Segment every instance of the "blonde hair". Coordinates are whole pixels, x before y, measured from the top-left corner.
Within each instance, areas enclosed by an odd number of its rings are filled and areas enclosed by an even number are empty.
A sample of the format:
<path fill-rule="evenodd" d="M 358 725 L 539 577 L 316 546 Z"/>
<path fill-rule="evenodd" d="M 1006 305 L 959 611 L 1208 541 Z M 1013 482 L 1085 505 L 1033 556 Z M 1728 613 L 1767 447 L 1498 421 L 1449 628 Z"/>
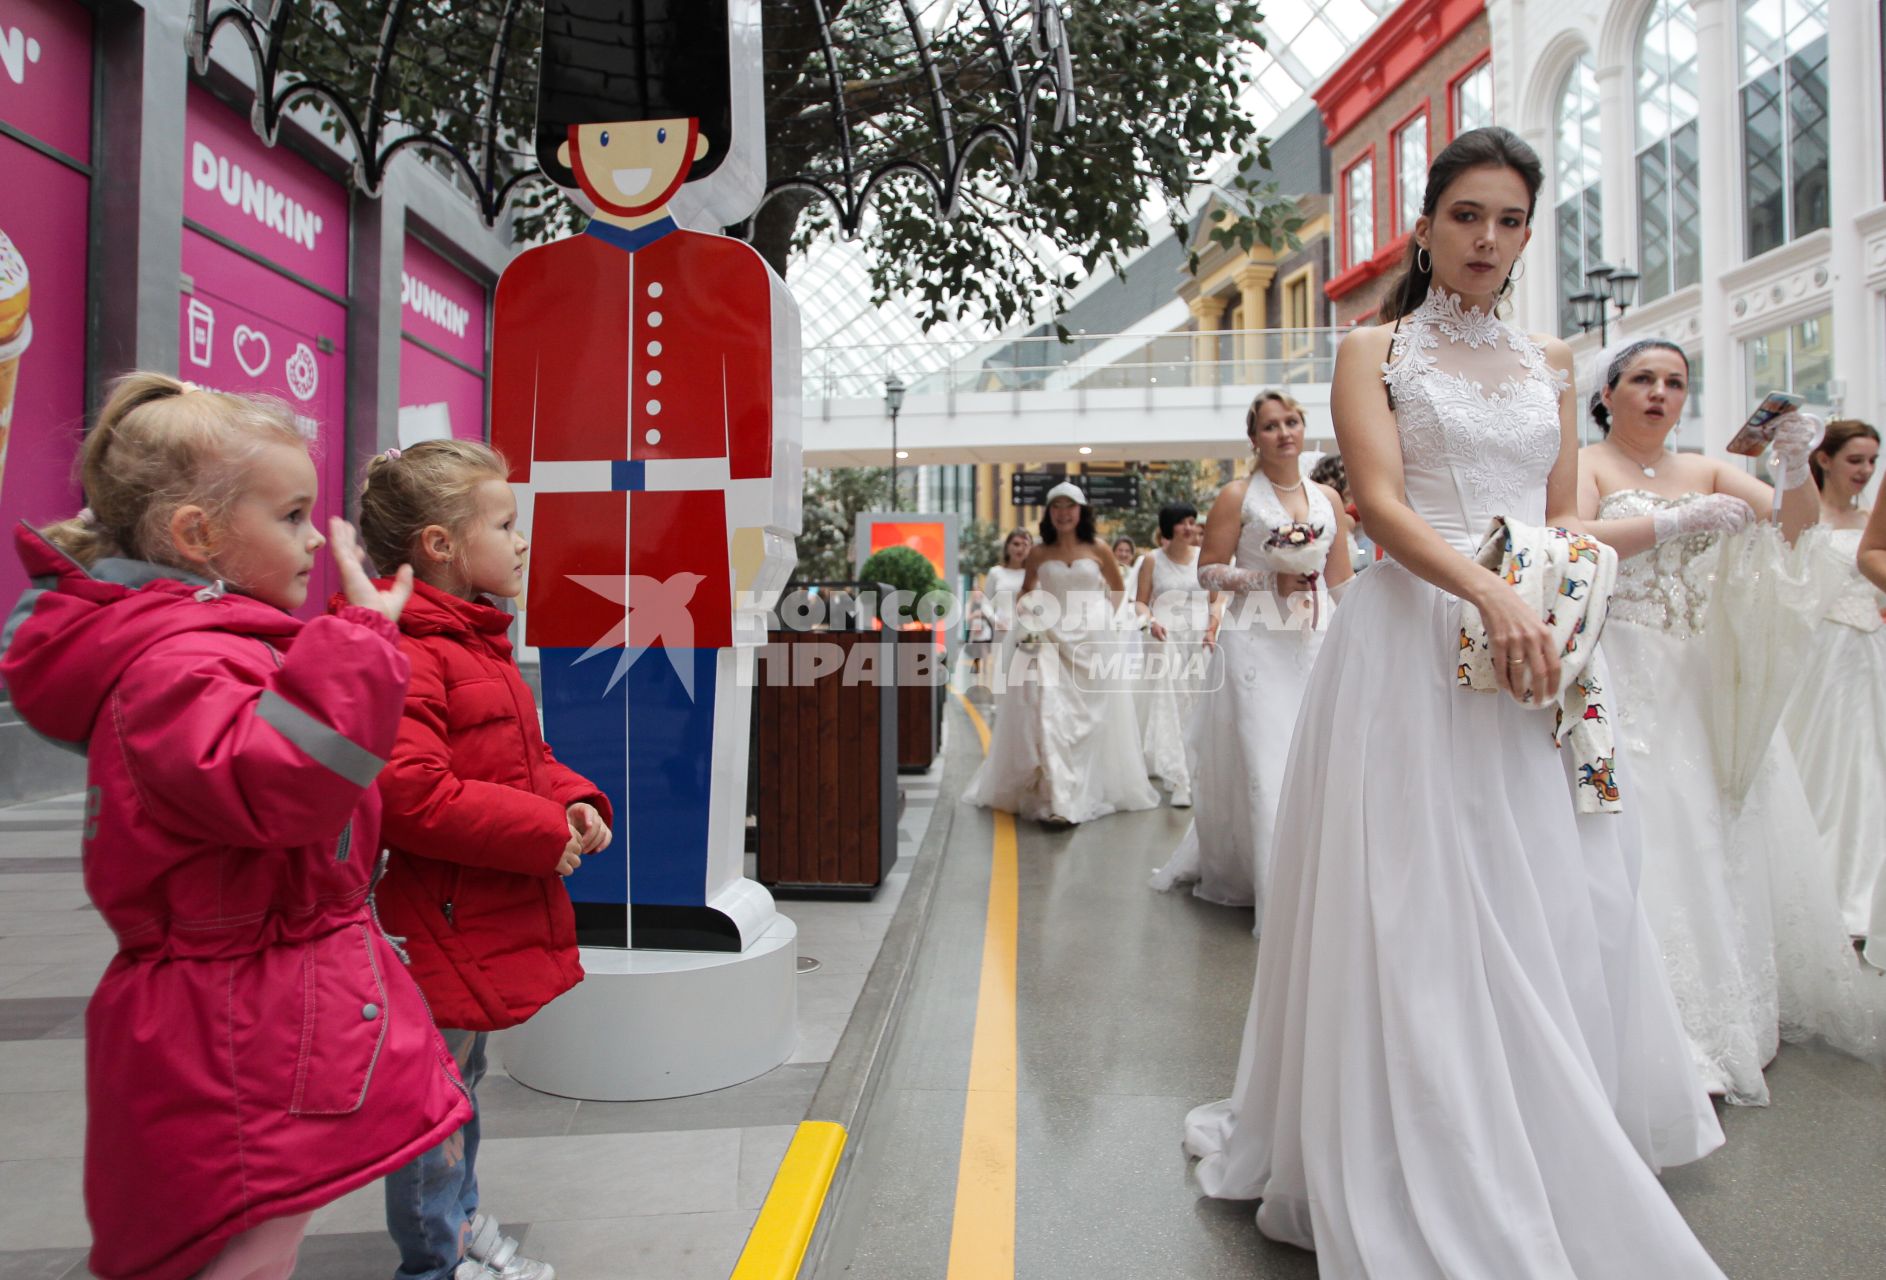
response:
<path fill-rule="evenodd" d="M 1308 421 L 1304 408 L 1298 401 L 1282 390 L 1272 388 L 1257 393 L 1247 411 L 1245 421 L 1247 435 L 1254 444 L 1259 426 L 1258 414 L 1260 406 L 1266 402 L 1274 402 L 1297 414 L 1300 420 Z"/>
<path fill-rule="evenodd" d="M 364 550 L 382 572 L 390 573 L 403 563 L 412 563 L 419 535 L 428 527 L 438 525 L 457 535 L 476 518 L 476 491 L 488 478 L 507 479 L 509 468 L 501 453 L 479 442 L 453 439 L 426 441 L 404 450 L 391 450 L 368 461 L 360 497 L 360 526 Z M 415 572 L 424 577 L 421 565 L 414 563 Z"/>
<path fill-rule="evenodd" d="M 40 530 L 47 540 L 87 568 L 106 558 L 123 557 L 188 569 L 171 538 L 170 523 L 180 507 L 201 506 L 218 525 L 241 493 L 248 463 L 268 444 L 288 444 L 305 451 L 309 446 L 287 404 L 271 397 L 233 394 L 203 389 L 157 372 L 134 371 L 114 380 L 105 406 L 83 443 L 78 463 L 79 478 L 89 506 L 84 514 Z"/>

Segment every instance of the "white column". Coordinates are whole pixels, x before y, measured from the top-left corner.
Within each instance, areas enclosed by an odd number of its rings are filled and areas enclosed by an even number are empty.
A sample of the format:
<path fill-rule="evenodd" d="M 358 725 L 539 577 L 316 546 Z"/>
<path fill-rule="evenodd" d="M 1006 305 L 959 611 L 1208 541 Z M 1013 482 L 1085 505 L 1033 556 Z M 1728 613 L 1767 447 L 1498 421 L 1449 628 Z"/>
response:
<path fill-rule="evenodd" d="M 1698 175 L 1701 219 L 1701 336 L 1706 402 L 1701 441 L 1706 452 L 1718 454 L 1743 419 L 1744 377 L 1738 344 L 1730 336 L 1729 298 L 1721 277 L 1743 259 L 1739 233 L 1743 186 L 1739 162 L 1740 113 L 1736 93 L 1735 57 L 1736 9 L 1731 0 L 1693 0 L 1698 36 L 1699 145 Z"/>
<path fill-rule="evenodd" d="M 1539 195 L 1534 221 L 1534 233 L 1521 258 L 1521 280 L 1515 287 L 1515 312 L 1521 326 L 1533 333 L 1556 334 L 1558 325 L 1556 310 L 1556 198 L 1554 140 L 1550 128 L 1536 127 L 1522 131 L 1521 136 L 1544 161 L 1545 181 Z"/>
<path fill-rule="evenodd" d="M 1635 223 L 1637 204 L 1635 189 L 1634 77 L 1629 62 L 1621 65 L 1605 65 L 1594 68 L 1600 103 L 1602 234 L 1603 259 L 1614 264 L 1628 264 L 1641 269 L 1642 256 L 1635 246 Z"/>
<path fill-rule="evenodd" d="M 1829 45 L 1831 286 L 1835 377 L 1846 383 L 1842 411 L 1863 416 L 1872 413 L 1881 400 L 1880 372 L 1871 354 L 1874 342 L 1865 279 L 1864 246 L 1854 220 L 1879 200 L 1876 163 L 1881 147 L 1880 90 L 1876 81 L 1879 40 L 1874 27 L 1876 7 L 1867 0 L 1830 0 L 1828 7 Z"/>

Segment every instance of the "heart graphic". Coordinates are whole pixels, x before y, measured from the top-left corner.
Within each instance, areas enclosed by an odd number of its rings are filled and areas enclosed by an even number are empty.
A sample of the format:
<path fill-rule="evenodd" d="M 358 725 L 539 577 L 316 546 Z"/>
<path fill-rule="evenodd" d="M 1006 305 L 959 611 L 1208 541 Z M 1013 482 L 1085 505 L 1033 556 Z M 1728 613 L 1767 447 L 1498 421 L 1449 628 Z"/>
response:
<path fill-rule="evenodd" d="M 232 346 L 237 362 L 250 377 L 259 377 L 269 366 L 271 355 L 270 345 L 266 335 L 242 323 L 233 331 Z"/>

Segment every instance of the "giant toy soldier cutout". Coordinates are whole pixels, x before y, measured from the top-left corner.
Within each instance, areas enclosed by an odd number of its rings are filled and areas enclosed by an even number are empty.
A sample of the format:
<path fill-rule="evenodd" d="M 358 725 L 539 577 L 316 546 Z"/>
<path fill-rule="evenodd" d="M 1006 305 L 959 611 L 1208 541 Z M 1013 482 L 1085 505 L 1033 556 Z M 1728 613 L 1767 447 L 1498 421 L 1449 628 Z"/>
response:
<path fill-rule="evenodd" d="M 587 861 L 569 882 L 585 944 L 739 951 L 773 915 L 769 894 L 742 876 L 750 687 L 734 677 L 741 601 L 770 603 L 792 568 L 800 483 L 797 317 L 782 283 L 747 244 L 678 227 L 668 205 L 683 185 L 714 172 L 732 144 L 727 0 L 547 0 L 536 143 L 543 172 L 596 209 L 585 232 L 520 254 L 499 280 L 494 317 L 491 438 L 535 497 L 524 638 L 540 652 L 546 734 L 558 756 L 605 788 L 619 818 L 615 847 Z"/>

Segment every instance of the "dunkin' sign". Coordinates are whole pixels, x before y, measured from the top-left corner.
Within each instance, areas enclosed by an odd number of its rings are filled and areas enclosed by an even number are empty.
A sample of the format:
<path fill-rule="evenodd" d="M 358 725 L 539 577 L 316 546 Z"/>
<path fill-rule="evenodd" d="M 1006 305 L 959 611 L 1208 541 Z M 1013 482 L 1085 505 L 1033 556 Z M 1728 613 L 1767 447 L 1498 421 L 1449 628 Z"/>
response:
<path fill-rule="evenodd" d="M 192 181 L 198 189 L 217 193 L 224 203 L 271 230 L 314 251 L 324 226 L 324 219 L 269 183 L 266 178 L 244 169 L 240 163 L 219 155 L 206 142 L 198 141 L 192 145 L 190 166 Z"/>
<path fill-rule="evenodd" d="M 253 252 L 340 297 L 348 294 L 348 199 L 343 185 L 285 145 L 268 146 L 254 131 L 247 116 L 221 101 L 199 84 L 189 89 L 185 126 L 185 217 L 203 229 Z"/>
<path fill-rule="evenodd" d="M 472 311 L 459 305 L 430 285 L 406 272 L 401 273 L 401 304 L 417 316 L 426 319 L 457 338 L 465 338 Z"/>

